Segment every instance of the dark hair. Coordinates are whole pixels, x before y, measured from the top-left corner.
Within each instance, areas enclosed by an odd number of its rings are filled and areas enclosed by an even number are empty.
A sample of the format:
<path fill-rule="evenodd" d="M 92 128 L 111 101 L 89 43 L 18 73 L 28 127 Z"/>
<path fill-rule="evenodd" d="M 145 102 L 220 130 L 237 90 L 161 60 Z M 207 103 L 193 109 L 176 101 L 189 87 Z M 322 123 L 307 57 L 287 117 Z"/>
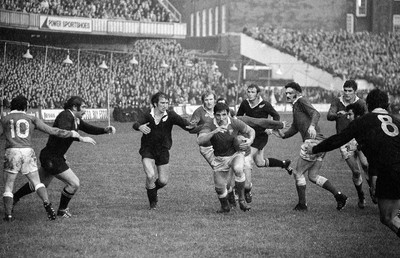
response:
<path fill-rule="evenodd" d="M 343 90 L 345 88 L 349 88 L 351 87 L 355 92 L 358 88 L 358 86 L 356 81 L 352 80 L 349 80 L 345 81 L 345 82 L 343 86 Z"/>
<path fill-rule="evenodd" d="M 371 90 L 367 96 L 366 101 L 368 107 L 368 111 L 370 111 L 370 112 L 376 108 L 379 108 L 388 109 L 389 104 L 388 97 L 387 93 L 381 90 L 376 88 L 376 89 Z"/>
<path fill-rule="evenodd" d="M 11 105 L 10 109 L 13 110 L 25 111 L 27 110 L 28 102 L 27 98 L 22 95 L 20 95 L 12 99 L 11 104 Z"/>
<path fill-rule="evenodd" d="M 64 109 L 67 110 L 67 109 L 71 110 L 73 106 L 76 106 L 79 111 L 80 109 L 80 108 L 84 101 L 81 97 L 77 96 L 71 96 L 64 105 Z"/>
<path fill-rule="evenodd" d="M 257 93 L 261 92 L 261 90 L 259 86 L 255 84 L 251 84 L 248 86 L 248 90 L 250 88 L 255 88 L 257 92 Z"/>
<path fill-rule="evenodd" d="M 225 103 L 226 105 L 226 101 L 225 98 L 221 97 L 219 97 L 216 102 L 217 103 Z"/>
<path fill-rule="evenodd" d="M 226 110 L 229 115 L 229 106 L 227 104 L 223 103 L 216 103 L 216 105 L 215 105 L 213 110 L 214 114 L 218 112 L 220 112 L 224 110 Z"/>
<path fill-rule="evenodd" d="M 285 89 L 290 88 L 294 89 L 295 90 L 300 93 L 302 93 L 302 89 L 298 83 L 294 82 L 291 82 L 285 85 Z"/>
<path fill-rule="evenodd" d="M 356 103 L 352 103 L 346 106 L 346 112 L 350 112 L 348 111 L 353 110 L 354 115 L 355 117 L 359 117 L 365 114 L 365 110 L 359 103 L 355 102 Z"/>
<path fill-rule="evenodd" d="M 207 96 L 212 95 L 213 95 L 214 99 L 216 99 L 216 97 L 214 93 L 210 91 L 207 91 L 203 93 L 201 97 L 201 100 L 204 105 L 204 101 Z"/>
<path fill-rule="evenodd" d="M 161 92 L 157 92 L 156 94 L 152 95 L 151 99 L 151 103 L 154 108 L 161 98 L 168 99 L 168 97 L 165 93 Z"/>

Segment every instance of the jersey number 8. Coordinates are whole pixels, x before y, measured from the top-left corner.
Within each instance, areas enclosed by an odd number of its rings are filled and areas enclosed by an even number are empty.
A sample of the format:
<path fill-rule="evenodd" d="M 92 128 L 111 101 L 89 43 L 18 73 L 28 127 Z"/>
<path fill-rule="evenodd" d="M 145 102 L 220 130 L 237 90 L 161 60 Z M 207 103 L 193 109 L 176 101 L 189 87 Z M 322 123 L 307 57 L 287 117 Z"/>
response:
<path fill-rule="evenodd" d="M 16 134 L 19 138 L 27 138 L 29 134 L 29 123 L 27 120 L 23 119 L 17 120 L 16 124 L 15 122 L 15 128 L 14 125 L 14 120 L 12 119 L 10 120 L 11 132 L 11 137 L 14 138 Z"/>
<path fill-rule="evenodd" d="M 399 134 L 399 130 L 397 126 L 393 123 L 392 117 L 391 117 L 387 115 L 378 115 L 378 119 L 382 122 L 381 127 L 385 134 L 391 137 L 394 137 L 398 135 Z"/>

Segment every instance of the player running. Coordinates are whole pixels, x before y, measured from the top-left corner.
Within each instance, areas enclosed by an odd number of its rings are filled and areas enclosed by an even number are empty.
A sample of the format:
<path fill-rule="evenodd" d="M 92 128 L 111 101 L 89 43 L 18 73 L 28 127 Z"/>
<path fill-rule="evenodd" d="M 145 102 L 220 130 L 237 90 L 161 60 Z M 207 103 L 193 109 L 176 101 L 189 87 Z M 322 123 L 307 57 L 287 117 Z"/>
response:
<path fill-rule="evenodd" d="M 267 129 L 258 125 L 252 126 L 256 134 L 255 139 L 251 146 L 251 151 L 250 155 L 246 156 L 245 168 L 244 169 L 246 176 L 245 194 L 247 203 L 252 202 L 252 192 L 251 194 L 252 184 L 251 172 L 254 164 L 258 167 L 278 167 L 286 169 L 290 175 L 292 172 L 292 168 L 290 167 L 291 161 L 287 159 L 283 161 L 275 158 L 264 158 L 265 147 L 267 144 L 271 129 Z M 280 116 L 270 103 L 262 99 L 260 94 L 261 90 L 259 86 L 255 84 L 250 84 L 247 89 L 247 99 L 243 101 L 240 105 L 237 113 L 237 117 L 245 116 L 249 117 L 266 119 L 270 116 L 276 121 L 280 121 Z"/>
<path fill-rule="evenodd" d="M 40 182 L 37 165 L 35 152 L 32 146 L 32 136 L 34 129 L 59 137 L 66 138 L 72 137 L 84 142 L 90 142 L 90 140 L 80 136 L 77 132 L 64 130 L 48 126 L 38 118 L 26 114 L 28 103 L 28 99 L 21 95 L 11 100 L 11 113 L 1 118 L 0 135 L 5 134 L 6 142 L 5 146 L 4 177 L 5 186 L 3 196 L 5 215 L 4 220 L 9 222 L 15 220 L 12 214 L 13 208 L 13 187 L 18 173 L 25 175 L 29 181 L 28 185 L 31 185 L 33 189 L 42 200 L 45 209 L 49 220 L 56 220 L 56 214 L 49 200 L 47 191 L 45 185 Z"/>
<path fill-rule="evenodd" d="M 388 113 L 389 102 L 387 93 L 378 89 L 374 89 L 367 96 L 366 101 L 369 113 L 353 121 L 344 130 L 337 134 L 332 136 L 315 146 L 307 145 L 307 153 L 314 154 L 329 151 L 338 148 L 352 139 L 355 138 L 368 160 L 369 166 L 375 173 L 371 179 L 373 193 L 378 200 L 378 206 L 380 213 L 380 221 L 400 237 L 400 222 L 396 217 L 400 207 L 400 120 Z"/>
<path fill-rule="evenodd" d="M 56 178 L 65 183 L 66 185 L 61 192 L 59 207 L 56 215 L 65 218 L 70 218 L 72 215 L 69 210 L 68 205 L 71 200 L 80 187 L 80 182 L 78 177 L 68 165 L 64 156 L 75 139 L 66 139 L 51 135 L 50 134 L 46 146 L 41 150 L 40 157 L 41 167 L 39 171 L 41 180 L 47 188 L 53 179 Z M 71 96 L 64 105 L 64 109 L 56 118 L 53 126 L 61 129 L 77 131 L 81 130 L 86 133 L 95 135 L 115 133 L 115 128 L 112 126 L 108 126 L 104 128 L 91 125 L 82 120 L 82 118 L 85 113 L 86 104 L 82 98 L 78 96 Z M 14 194 L 14 204 L 18 202 L 22 197 L 29 194 L 33 191 L 29 184 L 25 184 Z M 95 141 L 89 137 L 83 137 L 90 143 L 95 144 Z"/>
<path fill-rule="evenodd" d="M 312 106 L 308 99 L 302 96 L 302 90 L 299 84 L 295 82 L 290 82 L 285 87 L 287 101 L 293 104 L 293 122 L 290 128 L 286 132 L 279 131 L 277 136 L 283 139 L 290 138 L 299 132 L 304 142 L 301 146 L 300 157 L 297 162 L 296 168 L 294 171 L 294 176 L 296 183 L 296 188 L 298 195 L 299 201 L 293 210 L 300 211 L 304 211 L 308 210 L 306 199 L 306 180 L 304 174 L 308 171 L 308 178 L 313 183 L 332 193 L 337 201 L 337 210 L 342 210 L 346 204 L 347 196 L 338 191 L 334 185 L 325 177 L 318 175 L 325 155 L 324 153 L 317 155 L 310 155 L 306 153 L 305 148 L 309 143 L 318 143 L 324 139 L 319 127 L 318 123 L 320 116 L 319 112 Z"/>
<path fill-rule="evenodd" d="M 200 132 L 197 141 L 200 146 L 210 143 L 213 146 L 215 158 L 210 162 L 214 172 L 214 179 L 215 187 L 221 206 L 220 212 L 224 213 L 229 212 L 231 207 L 228 201 L 228 194 L 227 187 L 230 182 L 231 174 L 233 171 L 235 178 L 235 188 L 238 195 L 240 209 L 244 211 L 250 210 L 245 201 L 244 190 L 245 180 L 246 178 L 243 170 L 245 151 L 237 151 L 234 146 L 234 139 L 238 134 L 242 134 L 248 137 L 239 147 L 243 150 L 249 148 L 253 141 L 255 136 L 254 130 L 243 122 L 229 116 L 229 108 L 226 104 L 218 103 L 214 106 L 214 119 L 210 122 L 206 122 Z"/>

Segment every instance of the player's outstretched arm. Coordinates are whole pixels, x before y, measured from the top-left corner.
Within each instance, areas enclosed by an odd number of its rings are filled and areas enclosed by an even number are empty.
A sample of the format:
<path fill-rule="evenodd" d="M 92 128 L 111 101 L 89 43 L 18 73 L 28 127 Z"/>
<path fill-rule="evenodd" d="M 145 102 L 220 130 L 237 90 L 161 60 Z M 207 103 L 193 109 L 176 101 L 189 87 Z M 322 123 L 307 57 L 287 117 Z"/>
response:
<path fill-rule="evenodd" d="M 58 136 L 56 137 L 65 138 L 71 138 L 69 137 L 75 138 L 79 138 L 80 136 L 78 132 L 74 131 L 70 130 L 72 131 L 52 127 L 46 124 L 41 120 L 39 118 L 35 118 L 37 119 L 34 119 L 34 123 L 37 129 L 48 134 Z"/>

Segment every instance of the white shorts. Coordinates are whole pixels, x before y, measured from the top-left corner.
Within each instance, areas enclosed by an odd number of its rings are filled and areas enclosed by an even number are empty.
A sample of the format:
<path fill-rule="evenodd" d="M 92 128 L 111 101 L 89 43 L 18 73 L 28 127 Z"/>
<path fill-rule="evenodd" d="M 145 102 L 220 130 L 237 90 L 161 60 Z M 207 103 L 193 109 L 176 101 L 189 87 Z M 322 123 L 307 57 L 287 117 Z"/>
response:
<path fill-rule="evenodd" d="M 322 161 L 325 155 L 325 153 L 309 154 L 307 154 L 306 149 L 307 146 L 314 146 L 321 142 L 321 140 L 312 139 L 308 139 L 304 141 L 305 142 L 301 145 L 300 156 L 301 158 L 307 161 Z"/>
<path fill-rule="evenodd" d="M 243 155 L 244 158 L 244 152 L 240 151 L 238 152 L 237 152 L 231 156 L 216 156 L 211 164 L 212 168 L 213 168 L 214 172 L 220 172 L 229 171 L 231 168 L 232 162 L 237 156 L 242 155 Z"/>
<path fill-rule="evenodd" d="M 355 153 L 357 150 L 358 143 L 357 142 L 355 139 L 353 139 L 344 145 L 340 147 L 340 152 L 342 156 L 343 159 L 347 160 L 349 157 L 354 156 L 355 156 Z"/>
<path fill-rule="evenodd" d="M 31 148 L 8 148 L 5 152 L 4 167 L 4 171 L 11 173 L 16 174 L 20 172 L 24 175 L 34 172 L 38 170 L 37 163 L 37 159 L 34 150 Z"/>

